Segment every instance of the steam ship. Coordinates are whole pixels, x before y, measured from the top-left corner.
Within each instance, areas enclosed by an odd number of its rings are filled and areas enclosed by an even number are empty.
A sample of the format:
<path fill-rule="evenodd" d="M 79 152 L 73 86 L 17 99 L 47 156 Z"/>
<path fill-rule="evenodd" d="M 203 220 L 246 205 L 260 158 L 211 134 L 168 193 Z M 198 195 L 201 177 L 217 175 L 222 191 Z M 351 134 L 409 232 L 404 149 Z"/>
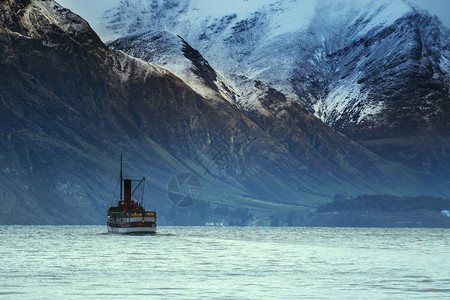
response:
<path fill-rule="evenodd" d="M 117 205 L 109 207 L 106 220 L 107 224 L 108 232 L 126 234 L 130 233 L 137 234 L 147 234 L 156 233 L 156 221 L 157 219 L 156 212 L 152 211 L 147 211 L 144 209 L 143 204 L 138 201 L 132 200 L 132 198 L 139 187 L 143 189 L 145 182 L 145 177 L 139 180 L 135 180 L 126 178 L 123 178 L 122 171 L 122 156 L 121 154 L 120 165 L 120 196 Z M 133 191 L 132 190 L 132 182 L 138 182 Z M 123 192 L 123 199 L 122 196 L 122 190 Z"/>

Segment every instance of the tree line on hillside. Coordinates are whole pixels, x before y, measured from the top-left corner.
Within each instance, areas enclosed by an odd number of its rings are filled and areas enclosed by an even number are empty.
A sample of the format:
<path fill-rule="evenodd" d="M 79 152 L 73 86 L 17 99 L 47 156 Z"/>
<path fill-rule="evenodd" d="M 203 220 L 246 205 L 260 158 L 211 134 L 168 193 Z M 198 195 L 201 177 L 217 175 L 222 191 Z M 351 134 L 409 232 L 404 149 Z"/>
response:
<path fill-rule="evenodd" d="M 318 208 L 316 212 L 321 213 L 335 211 L 369 210 L 374 210 L 384 212 L 402 212 L 422 209 L 431 210 L 446 210 L 450 209 L 450 199 L 446 199 L 432 196 L 428 196 L 402 197 L 390 195 L 368 195 L 364 194 L 351 199 L 344 199 L 337 194 L 334 201 L 323 205 Z"/>

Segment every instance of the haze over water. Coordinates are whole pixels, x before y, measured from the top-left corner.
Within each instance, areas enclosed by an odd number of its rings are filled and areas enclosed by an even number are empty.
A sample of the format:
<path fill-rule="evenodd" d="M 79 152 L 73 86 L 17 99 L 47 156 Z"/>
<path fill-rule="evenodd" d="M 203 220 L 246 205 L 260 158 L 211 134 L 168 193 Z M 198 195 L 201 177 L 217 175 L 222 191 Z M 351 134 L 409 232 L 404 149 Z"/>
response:
<path fill-rule="evenodd" d="M 269 228 L 233 227 L 214 228 L 202 227 L 158 227 L 158 234 L 150 236 L 129 236 L 106 234 L 106 226 L 0 226 L 0 299 L 137 299 L 320 299 L 390 299 L 435 299 L 450 298 L 450 273 L 448 260 L 450 252 L 450 229 L 372 229 L 340 228 Z"/>

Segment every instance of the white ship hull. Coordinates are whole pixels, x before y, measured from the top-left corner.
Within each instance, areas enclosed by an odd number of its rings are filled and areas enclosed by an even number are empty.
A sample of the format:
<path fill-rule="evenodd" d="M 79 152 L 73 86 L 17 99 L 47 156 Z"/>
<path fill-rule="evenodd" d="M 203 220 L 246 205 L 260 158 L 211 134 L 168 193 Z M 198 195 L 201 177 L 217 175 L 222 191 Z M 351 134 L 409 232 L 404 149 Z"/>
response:
<path fill-rule="evenodd" d="M 108 232 L 113 233 L 125 234 L 134 233 L 156 233 L 156 226 L 154 227 L 112 227 L 108 226 Z"/>
<path fill-rule="evenodd" d="M 140 213 L 111 213 L 107 218 L 107 226 L 108 232 L 125 234 L 130 233 L 156 233 L 156 216 L 152 213 L 148 213 L 144 214 Z M 151 214 L 155 216 L 145 216 Z"/>

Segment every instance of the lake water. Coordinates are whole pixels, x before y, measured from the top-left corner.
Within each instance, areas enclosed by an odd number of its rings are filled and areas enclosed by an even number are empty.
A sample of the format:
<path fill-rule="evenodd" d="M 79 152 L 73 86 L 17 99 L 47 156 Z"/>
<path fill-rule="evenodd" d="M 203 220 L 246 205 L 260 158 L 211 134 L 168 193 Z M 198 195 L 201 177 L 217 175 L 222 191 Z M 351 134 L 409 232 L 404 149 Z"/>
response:
<path fill-rule="evenodd" d="M 106 234 L 106 226 L 0 226 L 0 299 L 244 299 L 428 299 L 450 298 L 450 229 L 369 229 L 341 228 L 183 227 L 159 227 L 157 235 L 143 236 L 130 236 Z"/>

